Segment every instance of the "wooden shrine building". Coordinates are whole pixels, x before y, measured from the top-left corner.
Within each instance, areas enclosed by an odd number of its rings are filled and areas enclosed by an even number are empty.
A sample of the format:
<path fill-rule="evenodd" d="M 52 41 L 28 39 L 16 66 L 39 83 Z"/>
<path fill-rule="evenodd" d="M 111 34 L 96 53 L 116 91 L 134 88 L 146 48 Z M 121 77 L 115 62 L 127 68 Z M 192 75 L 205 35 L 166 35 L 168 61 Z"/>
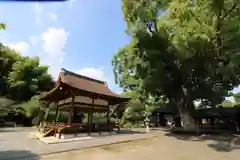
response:
<path fill-rule="evenodd" d="M 88 113 L 88 120 L 87 129 L 89 134 L 93 130 L 92 120 L 93 112 L 104 112 L 109 113 L 109 105 L 115 105 L 120 104 L 126 102 L 130 100 L 129 98 L 125 98 L 113 92 L 108 88 L 106 83 L 102 81 L 91 78 L 74 73 L 66 70 L 67 69 L 63 69 L 59 74 L 58 80 L 57 80 L 55 88 L 50 91 L 42 96 L 39 100 L 49 103 L 53 102 L 57 104 L 56 115 L 59 109 L 63 109 L 69 111 L 69 116 L 67 126 L 71 128 L 73 126 L 73 122 L 74 112 L 79 111 L 84 113 Z"/>

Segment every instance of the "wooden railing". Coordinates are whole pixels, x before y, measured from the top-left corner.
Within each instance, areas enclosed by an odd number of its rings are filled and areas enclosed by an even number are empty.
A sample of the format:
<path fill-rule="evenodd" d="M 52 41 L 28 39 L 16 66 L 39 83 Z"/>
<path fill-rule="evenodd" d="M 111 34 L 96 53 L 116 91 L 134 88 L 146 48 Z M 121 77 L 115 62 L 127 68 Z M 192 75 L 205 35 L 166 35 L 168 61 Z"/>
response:
<path fill-rule="evenodd" d="M 71 125 L 67 125 L 66 123 L 62 123 L 56 122 L 58 123 L 52 122 L 42 122 L 39 126 L 39 131 L 43 133 L 45 137 L 46 136 L 56 136 L 58 133 L 58 138 L 60 138 L 62 133 L 73 133 L 77 135 L 79 133 L 85 133 L 89 131 L 89 127 L 91 127 L 87 124 L 84 124 L 74 123 Z M 118 124 L 114 123 L 107 123 L 109 124 L 101 123 L 94 123 L 96 124 L 92 124 L 92 128 L 91 131 L 94 132 L 99 132 L 100 136 L 102 132 L 108 132 L 110 133 L 115 130 L 116 128 L 118 133 L 120 129 L 120 127 Z"/>

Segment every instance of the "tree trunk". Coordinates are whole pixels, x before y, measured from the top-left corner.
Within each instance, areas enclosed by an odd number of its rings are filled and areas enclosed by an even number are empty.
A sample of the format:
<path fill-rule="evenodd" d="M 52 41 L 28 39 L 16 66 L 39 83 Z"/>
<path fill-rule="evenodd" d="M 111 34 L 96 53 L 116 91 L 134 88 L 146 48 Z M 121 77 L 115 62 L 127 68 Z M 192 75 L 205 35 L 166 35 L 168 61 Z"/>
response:
<path fill-rule="evenodd" d="M 177 107 L 177 108 L 179 112 L 182 122 L 182 126 L 184 130 L 189 131 L 194 131 L 198 132 L 198 129 L 194 119 L 193 118 L 190 113 L 189 109 L 187 108 L 187 104 L 185 104 L 183 100 L 182 98 L 179 102 L 178 100 Z"/>
<path fill-rule="evenodd" d="M 180 113 L 183 124 L 182 123 L 184 130 L 188 130 L 197 131 L 197 127 L 193 118 L 189 113 L 188 111 L 183 111 L 185 112 Z"/>

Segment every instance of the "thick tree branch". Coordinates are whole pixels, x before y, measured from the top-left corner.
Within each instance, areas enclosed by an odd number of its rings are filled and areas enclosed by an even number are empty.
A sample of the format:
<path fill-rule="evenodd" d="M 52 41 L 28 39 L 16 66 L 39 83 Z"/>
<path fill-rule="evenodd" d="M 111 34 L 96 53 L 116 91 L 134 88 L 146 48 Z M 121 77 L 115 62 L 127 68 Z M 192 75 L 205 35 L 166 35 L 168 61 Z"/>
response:
<path fill-rule="evenodd" d="M 150 33 L 153 33 L 152 28 L 152 23 L 146 20 L 143 22 L 145 23 L 147 28 Z"/>
<path fill-rule="evenodd" d="M 153 20 L 154 28 L 157 33 L 158 33 L 157 23 L 156 20 Z"/>
<path fill-rule="evenodd" d="M 156 20 L 150 20 L 148 21 L 144 21 L 144 22 L 146 25 L 149 32 L 153 34 L 155 30 L 156 33 L 158 33 L 157 24 Z"/>
<path fill-rule="evenodd" d="M 221 55 L 222 41 L 220 34 L 221 24 L 222 19 L 221 18 L 222 14 L 222 10 L 221 8 L 217 14 L 217 19 L 216 26 L 217 36 L 216 34 L 217 38 L 217 46 L 218 44 L 217 48 L 218 46 L 217 50 L 220 55 Z"/>
<path fill-rule="evenodd" d="M 202 23 L 200 21 L 190 9 L 191 16 L 192 15 L 198 23 L 202 26 Z"/>
<path fill-rule="evenodd" d="M 237 4 L 239 3 L 239 0 L 235 0 L 235 2 L 231 8 L 225 13 L 221 19 L 224 19 L 225 18 L 232 12 L 237 8 Z"/>

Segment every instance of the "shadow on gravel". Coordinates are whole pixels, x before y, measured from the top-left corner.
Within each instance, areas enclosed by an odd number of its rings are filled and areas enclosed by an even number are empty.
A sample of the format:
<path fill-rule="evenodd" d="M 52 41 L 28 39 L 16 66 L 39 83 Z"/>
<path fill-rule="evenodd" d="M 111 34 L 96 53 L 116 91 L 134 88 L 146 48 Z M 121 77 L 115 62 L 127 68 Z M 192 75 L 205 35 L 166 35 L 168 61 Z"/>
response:
<path fill-rule="evenodd" d="M 126 129 L 122 129 L 117 133 L 120 134 L 143 134 L 147 132 L 144 132 L 143 128 L 142 130 L 136 130 Z"/>
<path fill-rule="evenodd" d="M 35 154 L 30 152 L 31 151 L 21 150 L 8 150 L 6 151 L 0 151 L 0 159 L 3 160 L 38 160 L 40 159 L 38 155 Z"/>
<path fill-rule="evenodd" d="M 13 132 L 18 132 L 24 131 L 26 130 L 17 129 L 19 130 L 15 129 L 6 129 L 8 130 L 0 128 L 0 133 Z"/>
<path fill-rule="evenodd" d="M 145 133 L 140 131 L 136 131 L 125 129 L 121 129 L 118 134 L 134 134 Z"/>
<path fill-rule="evenodd" d="M 175 139 L 186 141 L 205 142 L 207 141 L 207 146 L 217 151 L 222 152 L 229 152 L 233 150 L 240 150 L 240 135 L 233 134 L 229 133 L 209 132 L 199 134 L 188 132 L 180 132 L 174 133 L 169 131 L 165 133 L 165 136 L 172 137 L 177 138 Z"/>

